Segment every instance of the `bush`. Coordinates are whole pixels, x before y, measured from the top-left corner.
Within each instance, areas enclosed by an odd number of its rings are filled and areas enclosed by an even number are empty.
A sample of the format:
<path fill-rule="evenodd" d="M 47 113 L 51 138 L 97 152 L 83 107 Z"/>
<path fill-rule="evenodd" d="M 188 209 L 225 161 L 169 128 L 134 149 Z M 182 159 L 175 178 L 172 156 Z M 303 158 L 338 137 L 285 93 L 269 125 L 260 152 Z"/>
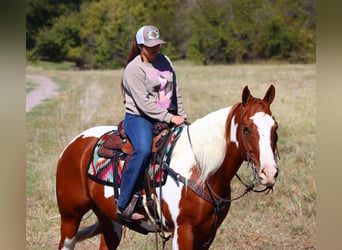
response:
<path fill-rule="evenodd" d="M 140 1 L 130 0 L 125 1 L 115 0 L 80 0 L 63 3 L 58 3 L 48 0 L 29 0 L 27 5 L 27 42 L 29 53 L 28 60 L 40 59 L 58 62 L 63 61 L 75 62 L 80 68 L 116 68 L 124 66 L 129 53 L 131 42 L 138 28 L 146 24 L 156 25 L 160 30 L 163 38 L 168 43 L 162 46 L 162 51 L 173 60 L 190 60 L 202 64 L 237 63 L 260 59 L 278 59 L 290 62 L 315 62 L 315 27 L 316 13 L 314 0 L 299 1 L 293 0 L 266 1 L 262 0 L 238 0 L 226 1 L 218 0 L 172 1 L 144 0 Z M 40 27 L 37 21 L 44 21 Z"/>

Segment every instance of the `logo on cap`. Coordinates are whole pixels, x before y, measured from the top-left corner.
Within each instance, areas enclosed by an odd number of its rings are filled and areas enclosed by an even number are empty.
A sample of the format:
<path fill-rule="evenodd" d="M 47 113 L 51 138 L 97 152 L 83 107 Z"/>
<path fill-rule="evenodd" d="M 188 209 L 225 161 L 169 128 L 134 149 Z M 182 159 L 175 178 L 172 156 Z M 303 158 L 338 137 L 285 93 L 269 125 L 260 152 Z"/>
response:
<path fill-rule="evenodd" d="M 151 39 L 158 39 L 159 38 L 159 34 L 158 31 L 154 30 L 151 30 L 148 35 L 148 38 Z"/>

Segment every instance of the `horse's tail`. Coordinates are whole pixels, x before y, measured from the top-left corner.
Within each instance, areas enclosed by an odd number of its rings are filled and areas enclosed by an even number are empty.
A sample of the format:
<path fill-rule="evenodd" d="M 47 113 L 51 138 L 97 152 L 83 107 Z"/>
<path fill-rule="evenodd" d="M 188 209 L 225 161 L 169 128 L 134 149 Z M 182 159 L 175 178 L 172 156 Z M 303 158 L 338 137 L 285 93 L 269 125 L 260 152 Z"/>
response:
<path fill-rule="evenodd" d="M 78 231 L 76 236 L 77 242 L 79 242 L 85 240 L 101 233 L 100 225 L 98 221 L 97 222 L 90 226 L 83 228 Z"/>

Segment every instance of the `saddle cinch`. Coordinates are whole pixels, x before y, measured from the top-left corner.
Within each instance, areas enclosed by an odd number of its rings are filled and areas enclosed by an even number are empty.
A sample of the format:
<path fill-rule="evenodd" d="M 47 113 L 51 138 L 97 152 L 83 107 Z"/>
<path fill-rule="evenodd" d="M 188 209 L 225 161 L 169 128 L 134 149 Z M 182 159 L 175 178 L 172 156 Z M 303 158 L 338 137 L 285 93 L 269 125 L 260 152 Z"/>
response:
<path fill-rule="evenodd" d="M 144 194 L 146 195 L 146 201 L 148 212 L 149 217 L 154 220 L 156 224 L 160 227 L 162 222 L 159 215 L 155 209 L 158 205 L 156 203 L 155 197 L 152 197 L 157 182 L 161 185 L 165 183 L 167 174 L 161 168 L 161 162 L 165 155 L 170 137 L 174 128 L 168 124 L 163 122 L 157 122 L 153 127 L 152 131 L 153 137 L 153 141 L 151 151 L 150 167 L 146 169 L 144 177 L 141 186 L 144 190 Z M 112 159 L 113 163 L 113 183 L 115 200 L 119 199 L 119 192 L 118 190 L 120 185 L 119 170 L 118 170 L 120 166 L 122 169 L 122 173 L 124 173 L 126 167 L 130 160 L 131 156 L 134 152 L 134 149 L 124 130 L 124 124 L 122 120 L 118 125 L 118 130 L 107 138 L 99 148 L 98 155 L 105 158 Z M 141 194 L 140 191 L 134 195 L 131 202 L 134 207 L 137 202 L 141 202 L 141 199 L 134 199 Z M 141 233 L 148 234 L 140 228 L 133 227 L 132 229 Z M 158 166 L 158 170 L 154 169 Z M 158 174 L 158 178 L 154 175 Z"/>

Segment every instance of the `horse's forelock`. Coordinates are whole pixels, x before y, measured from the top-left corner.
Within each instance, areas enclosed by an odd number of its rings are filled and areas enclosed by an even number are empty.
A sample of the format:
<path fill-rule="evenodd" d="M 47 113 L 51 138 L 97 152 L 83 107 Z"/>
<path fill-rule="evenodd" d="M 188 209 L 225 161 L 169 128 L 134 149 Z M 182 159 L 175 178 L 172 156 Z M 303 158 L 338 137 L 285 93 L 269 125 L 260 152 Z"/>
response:
<path fill-rule="evenodd" d="M 249 117 L 253 116 L 254 114 L 259 112 L 263 112 L 267 114 L 271 115 L 270 104 L 258 98 L 253 97 L 247 104 L 245 108 L 244 109 L 244 115 L 245 115 Z"/>

